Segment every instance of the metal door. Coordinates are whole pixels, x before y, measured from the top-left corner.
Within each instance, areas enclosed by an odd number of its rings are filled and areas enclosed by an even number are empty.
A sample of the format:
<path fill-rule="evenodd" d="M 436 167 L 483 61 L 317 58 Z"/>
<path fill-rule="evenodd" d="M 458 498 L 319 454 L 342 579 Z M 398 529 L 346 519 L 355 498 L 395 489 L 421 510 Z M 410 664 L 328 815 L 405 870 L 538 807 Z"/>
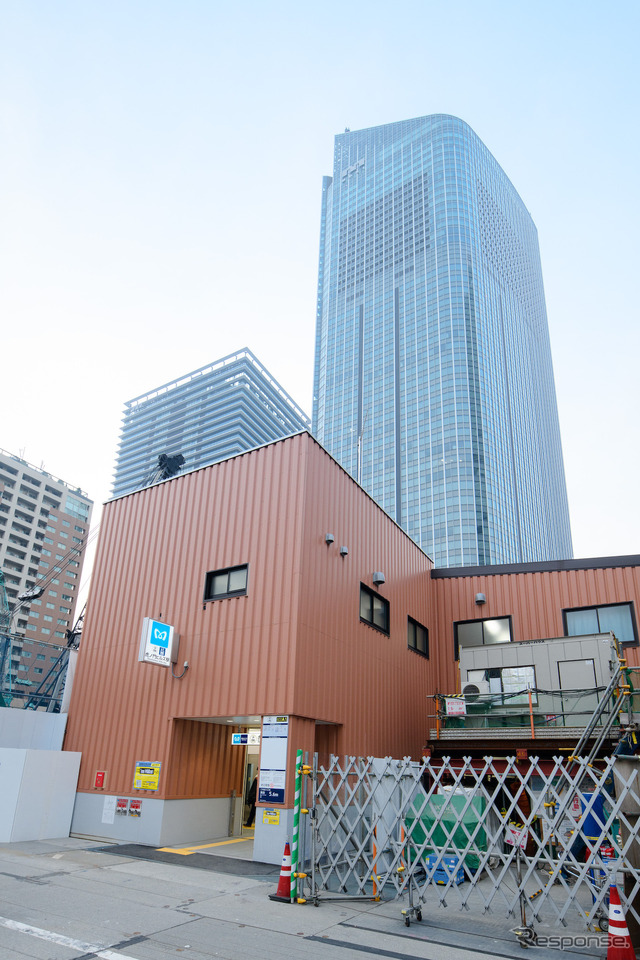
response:
<path fill-rule="evenodd" d="M 592 691 L 597 687 L 595 664 L 594 659 L 581 659 L 558 661 L 558 672 L 560 688 L 563 692 L 562 702 L 563 706 L 563 713 L 572 715 L 582 725 L 598 706 L 598 695 Z M 574 718 L 569 725 L 574 725 L 576 721 Z"/>

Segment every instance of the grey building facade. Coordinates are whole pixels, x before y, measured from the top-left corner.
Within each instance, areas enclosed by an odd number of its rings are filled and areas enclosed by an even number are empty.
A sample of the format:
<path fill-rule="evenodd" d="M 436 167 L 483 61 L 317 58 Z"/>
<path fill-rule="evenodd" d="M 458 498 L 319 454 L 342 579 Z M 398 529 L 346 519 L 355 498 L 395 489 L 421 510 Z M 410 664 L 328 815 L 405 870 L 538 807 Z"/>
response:
<path fill-rule="evenodd" d="M 309 428 L 309 419 L 250 351 L 246 348 L 163 385 L 126 403 L 117 458 L 112 495 L 116 497 L 142 488 L 153 475 L 160 456 L 180 454 L 185 459 L 181 471 L 189 471 L 236 455 L 250 449 Z"/>

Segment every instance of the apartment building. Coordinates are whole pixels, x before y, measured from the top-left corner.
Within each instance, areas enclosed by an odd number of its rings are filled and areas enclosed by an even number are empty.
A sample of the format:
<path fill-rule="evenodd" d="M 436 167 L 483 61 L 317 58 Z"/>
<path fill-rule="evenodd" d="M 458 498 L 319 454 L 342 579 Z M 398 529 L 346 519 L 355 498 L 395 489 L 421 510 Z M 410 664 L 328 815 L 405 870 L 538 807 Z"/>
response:
<path fill-rule="evenodd" d="M 3 574 L 10 619 L 7 625 L 12 638 L 11 669 L 3 668 L 1 680 L 7 680 L 17 692 L 40 682 L 56 655 L 55 650 L 41 650 L 28 641 L 59 646 L 66 646 L 67 632 L 74 624 L 82 568 L 93 504 L 84 491 L 0 448 L 0 568 Z"/>

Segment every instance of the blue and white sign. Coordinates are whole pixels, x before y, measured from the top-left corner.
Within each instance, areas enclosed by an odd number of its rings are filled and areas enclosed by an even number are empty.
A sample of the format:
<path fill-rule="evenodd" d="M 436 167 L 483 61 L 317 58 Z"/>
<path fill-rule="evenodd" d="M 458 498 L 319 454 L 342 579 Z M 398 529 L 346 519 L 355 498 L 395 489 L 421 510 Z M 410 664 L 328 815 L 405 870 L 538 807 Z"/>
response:
<path fill-rule="evenodd" d="M 232 733 L 232 745 L 260 745 L 260 731 L 251 731 L 244 733 Z"/>
<path fill-rule="evenodd" d="M 262 743 L 258 789 L 258 802 L 275 803 L 284 803 L 286 782 L 286 768 L 289 726 L 289 716 L 264 716 L 262 730 Z"/>
<path fill-rule="evenodd" d="M 172 662 L 175 662 L 174 649 L 175 631 L 173 626 L 150 618 L 144 618 L 138 658 L 140 662 L 149 662 L 164 666 L 170 666 Z"/>
<path fill-rule="evenodd" d="M 260 777 L 259 802 L 276 803 L 284 804 L 285 794 L 285 771 L 261 771 Z M 268 786 L 264 785 L 264 780 L 270 777 L 277 777 L 279 786 L 271 786 L 271 780 Z"/>

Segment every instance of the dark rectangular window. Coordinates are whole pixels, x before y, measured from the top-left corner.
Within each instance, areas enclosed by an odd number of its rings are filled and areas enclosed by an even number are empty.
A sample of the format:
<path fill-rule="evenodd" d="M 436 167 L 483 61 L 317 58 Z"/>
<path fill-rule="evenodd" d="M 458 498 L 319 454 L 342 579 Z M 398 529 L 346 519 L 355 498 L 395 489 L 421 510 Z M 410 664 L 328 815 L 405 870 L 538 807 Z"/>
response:
<path fill-rule="evenodd" d="M 459 661 L 459 650 L 461 646 L 474 646 L 508 642 L 512 641 L 511 616 L 498 618 L 490 618 L 482 620 L 477 620 L 454 622 L 454 641 L 455 659 Z"/>
<path fill-rule="evenodd" d="M 429 657 L 428 634 L 428 629 L 410 617 L 408 617 L 408 647 L 413 650 L 421 654 L 427 658 Z"/>
<path fill-rule="evenodd" d="M 221 599 L 246 595 L 248 579 L 248 564 L 215 571 L 211 571 L 206 574 L 204 596 L 205 601 Z"/>
<path fill-rule="evenodd" d="M 360 586 L 360 620 L 369 624 L 387 635 L 389 634 L 389 602 L 385 599 L 371 590 L 362 583 Z"/>
<path fill-rule="evenodd" d="M 566 636 L 579 636 L 583 635 L 612 632 L 620 643 L 624 645 L 638 645 L 638 636 L 636 622 L 632 602 L 618 604 L 608 604 L 591 607 L 568 609 L 563 610 L 564 627 Z"/>

